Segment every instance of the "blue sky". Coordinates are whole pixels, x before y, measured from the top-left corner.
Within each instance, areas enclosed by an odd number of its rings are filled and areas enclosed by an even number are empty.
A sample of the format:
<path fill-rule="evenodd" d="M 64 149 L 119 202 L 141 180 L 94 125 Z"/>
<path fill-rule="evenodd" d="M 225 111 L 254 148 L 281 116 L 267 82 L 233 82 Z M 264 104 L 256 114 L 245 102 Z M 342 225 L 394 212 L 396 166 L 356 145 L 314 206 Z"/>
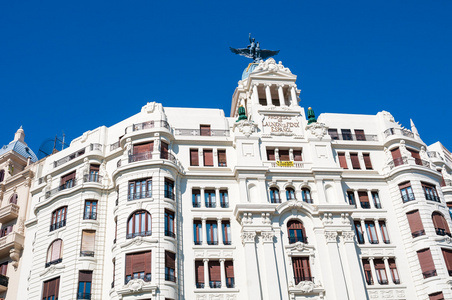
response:
<path fill-rule="evenodd" d="M 310 1 L 166 1 L 144 0 L 124 1 L 44 1 L 0 1 L 0 97 L 2 121 L 0 144 L 7 144 L 19 126 L 23 125 L 28 143 L 36 153 L 41 142 L 64 131 L 68 140 L 78 137 L 84 132 L 102 125 L 110 126 L 138 112 L 147 101 L 157 101 L 168 107 L 199 107 L 222 108 L 229 117 L 232 94 L 249 60 L 230 53 L 228 46 L 242 47 L 247 45 L 249 31 L 260 42 L 262 48 L 282 50 L 276 58 L 298 76 L 297 85 L 302 89 L 300 105 L 306 108 L 312 106 L 316 112 L 374 114 L 382 110 L 390 111 L 402 125 L 409 127 L 409 118 L 413 119 L 424 141 L 429 144 L 440 140 L 452 151 L 452 142 L 449 134 L 452 92 L 452 0 Z"/>

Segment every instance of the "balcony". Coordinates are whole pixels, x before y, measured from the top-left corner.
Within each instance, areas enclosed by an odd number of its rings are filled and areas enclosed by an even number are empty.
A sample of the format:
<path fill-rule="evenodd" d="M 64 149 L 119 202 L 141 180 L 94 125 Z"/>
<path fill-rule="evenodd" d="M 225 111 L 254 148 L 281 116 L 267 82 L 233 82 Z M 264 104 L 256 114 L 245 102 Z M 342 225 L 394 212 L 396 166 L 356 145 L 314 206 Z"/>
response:
<path fill-rule="evenodd" d="M 307 237 L 299 236 L 301 237 L 296 236 L 298 237 L 289 237 L 289 244 L 293 244 L 299 242 L 306 243 L 307 245 Z"/>
<path fill-rule="evenodd" d="M 420 236 L 425 235 L 425 230 L 420 230 L 418 231 L 412 232 L 412 237 L 415 238 Z"/>
<path fill-rule="evenodd" d="M 139 236 L 143 237 L 147 236 L 151 236 L 152 235 L 152 231 L 149 230 L 149 231 L 136 232 L 132 233 L 128 233 L 126 236 L 127 239 L 135 238 L 135 237 Z"/>
<path fill-rule="evenodd" d="M 408 161 L 406 157 L 398 157 L 400 158 L 396 158 L 388 163 L 388 165 L 391 171 L 394 167 L 396 167 L 402 165 L 408 164 Z"/>
<path fill-rule="evenodd" d="M 83 180 L 86 184 L 86 182 L 101 183 L 102 181 L 102 176 L 101 176 L 97 174 L 85 174 L 83 178 Z"/>
<path fill-rule="evenodd" d="M 176 282 L 176 277 L 173 275 L 169 274 L 165 274 L 165 280 L 168 281 Z"/>
<path fill-rule="evenodd" d="M 83 250 L 81 251 L 80 252 L 80 256 L 83 257 L 94 257 L 94 251 L 87 251 Z"/>
<path fill-rule="evenodd" d="M 175 233 L 171 231 L 165 230 L 165 236 L 172 237 L 172 238 L 176 238 L 176 234 Z"/>
<path fill-rule="evenodd" d="M 4 224 L 12 220 L 17 218 L 19 213 L 19 207 L 17 204 L 11 203 L 6 206 L 1 208 L 0 211 L 0 223 Z"/>
<path fill-rule="evenodd" d="M 110 144 L 110 151 L 113 151 L 120 147 L 120 141 L 118 141 L 112 144 Z"/>
<path fill-rule="evenodd" d="M 153 153 L 151 152 L 141 152 L 143 153 L 129 154 L 129 157 L 128 162 L 130 163 L 135 162 L 149 160 L 156 159 L 158 159 L 153 157 Z M 173 154 L 169 153 L 161 153 L 160 158 L 161 159 L 169 160 L 173 162 L 173 163 L 177 163 L 177 159 L 176 158 Z M 119 167 L 121 166 L 120 161 L 122 160 L 119 160 L 117 166 Z"/>
<path fill-rule="evenodd" d="M 294 277 L 294 281 L 295 285 L 296 285 L 301 282 L 304 281 L 309 281 L 314 282 L 314 277 L 302 276 L 304 277 Z"/>
<path fill-rule="evenodd" d="M 170 130 L 171 128 L 168 122 L 163 120 L 159 120 L 157 121 L 149 121 L 141 123 L 134 124 L 130 126 L 125 129 L 125 134 L 132 132 L 156 128 L 166 128 L 164 129 Z"/>
<path fill-rule="evenodd" d="M 66 226 L 66 219 L 65 219 L 63 220 L 62 220 L 53 224 L 51 224 L 49 230 L 50 232 L 60 228 Z"/>
<path fill-rule="evenodd" d="M 141 191 L 143 192 L 135 193 L 129 193 L 127 198 L 129 201 L 134 200 L 140 199 L 151 198 L 152 196 L 152 191 Z"/>
<path fill-rule="evenodd" d="M 430 162 L 429 162 L 425 160 L 423 160 L 419 158 L 415 158 L 415 164 L 418 165 L 430 168 Z"/>
<path fill-rule="evenodd" d="M 8 288 L 9 278 L 7 276 L 3 275 L 0 274 L 0 292 L 6 292 Z"/>
<path fill-rule="evenodd" d="M 414 135 L 410 130 L 397 128 L 390 128 L 384 131 L 384 133 L 385 138 L 386 138 L 392 135 L 400 135 L 412 138 L 414 138 Z"/>
<path fill-rule="evenodd" d="M 209 281 L 209 284 L 210 288 L 221 288 L 221 281 Z"/>
<path fill-rule="evenodd" d="M 83 219 L 86 220 L 96 220 L 97 218 L 97 213 L 95 212 L 85 212 L 84 215 Z"/>
<path fill-rule="evenodd" d="M 264 166 L 274 168 L 302 168 L 304 164 L 302 161 L 264 161 L 263 164 Z"/>
<path fill-rule="evenodd" d="M 45 197 L 46 199 L 60 192 L 61 191 L 69 189 L 74 187 L 77 186 L 77 180 L 71 180 L 65 183 L 66 184 L 61 185 L 58 187 L 46 192 L 45 195 Z"/>
<path fill-rule="evenodd" d="M 83 300 L 87 299 L 90 300 L 91 298 L 91 293 L 77 293 L 77 300 Z"/>
<path fill-rule="evenodd" d="M 424 278 L 425 279 L 431 277 L 437 276 L 437 274 L 436 270 L 437 269 L 425 272 L 422 273 Z"/>
<path fill-rule="evenodd" d="M 229 137 L 229 130 L 211 130 L 213 129 L 208 130 L 192 129 L 175 129 L 175 135 L 188 136 L 212 136 L 225 137 Z"/>
<path fill-rule="evenodd" d="M 164 193 L 164 197 L 170 199 L 174 200 L 175 199 L 175 195 L 174 192 L 169 190 L 165 190 Z"/>
<path fill-rule="evenodd" d="M 58 258 L 58 259 L 48 262 L 46 262 L 45 267 L 46 268 L 52 265 L 54 265 L 62 262 L 62 258 Z"/>
<path fill-rule="evenodd" d="M 71 154 L 63 158 L 56 161 L 54 161 L 54 168 L 55 168 L 64 164 L 69 161 L 74 159 L 80 156 L 85 154 L 85 148 L 82 149 Z"/>
<path fill-rule="evenodd" d="M 140 276 L 134 277 L 130 276 L 132 275 L 127 275 L 125 278 L 125 284 L 126 284 L 130 281 L 134 279 L 140 279 L 144 281 L 145 282 L 151 282 L 152 278 L 151 273 L 146 273 L 145 275 L 144 273 L 142 277 L 141 274 L 136 274 Z"/>
<path fill-rule="evenodd" d="M 5 236 L 0 238 L 0 256 L 8 255 L 9 257 L 10 251 L 10 250 L 14 248 L 19 250 L 23 248 L 24 242 L 24 236 L 21 234 L 17 232 L 14 231 Z"/>
<path fill-rule="evenodd" d="M 436 234 L 442 236 L 446 236 L 446 235 L 450 237 L 452 237 L 451 233 L 447 232 L 446 231 L 445 229 L 441 228 L 435 228 L 435 230 Z"/>
<path fill-rule="evenodd" d="M 378 137 L 377 135 L 361 134 L 353 134 L 344 133 L 340 134 L 330 134 L 332 140 L 336 140 L 353 141 L 378 141 Z"/>

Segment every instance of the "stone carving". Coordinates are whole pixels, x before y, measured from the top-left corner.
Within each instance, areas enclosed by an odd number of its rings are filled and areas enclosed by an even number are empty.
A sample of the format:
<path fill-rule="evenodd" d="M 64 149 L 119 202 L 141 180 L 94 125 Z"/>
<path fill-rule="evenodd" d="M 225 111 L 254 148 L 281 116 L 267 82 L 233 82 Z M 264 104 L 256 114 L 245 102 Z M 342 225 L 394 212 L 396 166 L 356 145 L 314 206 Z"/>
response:
<path fill-rule="evenodd" d="M 156 105 L 156 102 L 148 102 L 147 104 L 142 107 L 141 111 L 144 112 L 149 113 L 147 114 L 152 113 L 153 113 Z"/>
<path fill-rule="evenodd" d="M 131 138 L 127 138 L 126 141 L 125 146 L 124 144 L 124 149 L 123 156 L 127 157 L 127 156 L 132 153 L 131 152 L 132 147 Z"/>
<path fill-rule="evenodd" d="M 306 130 L 307 130 L 314 136 L 321 140 L 327 133 L 328 128 L 324 123 L 314 122 L 316 123 L 311 123 L 311 124 L 306 126 Z"/>
<path fill-rule="evenodd" d="M 337 240 L 337 234 L 338 236 L 337 232 L 333 231 L 327 231 L 326 233 L 325 231 L 325 236 L 327 243 L 329 243 L 336 242 Z"/>
<path fill-rule="evenodd" d="M 52 177 L 51 175 L 47 175 L 46 180 L 46 186 L 44 190 L 46 191 L 44 192 L 50 192 L 51 188 L 52 181 Z"/>
<path fill-rule="evenodd" d="M 270 224 L 272 223 L 271 218 L 271 217 L 270 213 L 263 213 L 261 214 L 262 218 L 262 223 L 265 224 Z"/>
<path fill-rule="evenodd" d="M 274 232 L 269 231 L 265 231 L 261 233 L 261 235 L 263 243 L 271 243 L 269 242 L 273 243 L 274 239 Z"/>
<path fill-rule="evenodd" d="M 105 159 L 100 166 L 99 173 L 102 179 L 102 185 L 104 186 L 108 186 L 110 182 L 110 179 L 108 173 L 106 169 L 106 166 Z"/>
<path fill-rule="evenodd" d="M 198 300 L 207 300 L 207 295 L 203 294 L 198 294 L 196 298 Z"/>
<path fill-rule="evenodd" d="M 242 121 L 235 122 L 233 126 L 233 128 L 234 132 L 237 127 L 238 131 L 247 137 L 248 137 L 257 131 L 257 123 L 256 125 L 253 121 L 245 120 L 240 120 Z"/>
<path fill-rule="evenodd" d="M 379 298 L 378 291 L 368 291 L 368 293 L 370 297 L 371 298 L 376 299 L 374 298 Z"/>
<path fill-rule="evenodd" d="M 344 242 L 354 242 L 354 237 L 355 235 L 353 231 L 344 231 L 346 232 L 342 232 L 342 237 L 343 235 Z"/>
<path fill-rule="evenodd" d="M 87 142 L 86 141 L 88 138 L 90 131 L 87 131 L 83 133 L 81 139 L 80 138 L 81 143 Z"/>
<path fill-rule="evenodd" d="M 426 148 L 423 146 L 422 145 L 420 152 L 420 158 L 425 161 L 430 161 L 430 157 L 428 155 L 426 151 Z"/>
<path fill-rule="evenodd" d="M 57 271 L 64 269 L 65 267 L 66 266 L 61 263 L 57 264 L 51 265 L 50 266 L 46 268 L 39 274 L 41 277 L 47 275 L 47 274 L 51 274 Z"/>
<path fill-rule="evenodd" d="M 137 292 L 142 290 L 145 283 L 142 279 L 131 279 L 124 287 L 124 288 L 129 290 L 132 292 Z"/>
<path fill-rule="evenodd" d="M 151 239 L 144 237 L 138 236 L 132 239 L 128 239 L 128 240 L 119 246 L 122 248 L 126 248 L 133 245 L 139 246 L 143 244 L 143 243 L 148 244 L 156 243 L 159 241 L 156 239 Z"/>
<path fill-rule="evenodd" d="M 24 218 L 20 218 L 18 224 L 18 233 L 22 235 L 24 234 L 25 225 L 24 224 L 25 220 L 24 222 Z"/>
<path fill-rule="evenodd" d="M 411 157 L 411 153 L 406 149 L 405 141 L 403 140 L 401 140 L 399 145 L 399 149 L 402 157 Z"/>
<path fill-rule="evenodd" d="M 255 241 L 256 233 L 254 232 L 246 231 L 248 232 L 244 232 L 241 234 L 242 242 L 243 244 L 248 243 L 254 243 Z"/>
<path fill-rule="evenodd" d="M 299 289 L 304 293 L 309 293 L 313 291 L 314 289 L 314 283 L 311 281 L 301 281 L 294 287 L 298 289 Z"/>
<path fill-rule="evenodd" d="M 389 121 L 392 122 L 396 123 L 395 122 L 395 120 L 391 113 L 390 113 L 386 111 L 382 111 L 383 116 Z"/>
<path fill-rule="evenodd" d="M 17 270 L 19 260 L 20 256 L 20 250 L 18 249 L 12 248 L 9 253 L 12 260 L 12 262 L 11 263 L 15 270 Z"/>
<path fill-rule="evenodd" d="M 393 160 L 392 154 L 391 153 L 387 147 L 384 147 L 384 151 L 385 155 L 386 163 L 392 162 Z"/>
<path fill-rule="evenodd" d="M 393 298 L 393 291 L 391 290 L 382 290 L 383 291 L 380 291 L 382 299 L 383 298 Z"/>
<path fill-rule="evenodd" d="M 405 295 L 404 290 L 397 290 L 395 291 L 396 293 L 396 297 L 401 298 L 405 298 Z"/>
<path fill-rule="evenodd" d="M 282 71 L 291 73 L 289 72 L 291 71 L 287 68 L 285 68 L 282 64 L 277 64 L 275 60 L 272 58 L 270 58 L 264 61 L 260 61 L 258 66 L 256 67 L 254 71 L 271 71 L 276 72 L 281 70 Z"/>
<path fill-rule="evenodd" d="M 90 166 L 89 159 L 85 157 L 84 160 L 83 164 L 81 168 L 81 174 L 82 176 L 81 175 L 82 179 L 84 176 L 89 174 Z"/>
<path fill-rule="evenodd" d="M 252 216 L 253 218 L 252 213 L 244 213 L 242 219 L 242 225 L 245 224 L 251 224 L 253 223 Z"/>
<path fill-rule="evenodd" d="M 322 221 L 324 225 L 328 224 L 332 224 L 333 222 L 332 213 L 324 213 L 324 215 L 322 219 Z"/>
<path fill-rule="evenodd" d="M 342 223 L 343 224 L 350 225 L 350 222 L 349 213 L 341 213 Z"/>

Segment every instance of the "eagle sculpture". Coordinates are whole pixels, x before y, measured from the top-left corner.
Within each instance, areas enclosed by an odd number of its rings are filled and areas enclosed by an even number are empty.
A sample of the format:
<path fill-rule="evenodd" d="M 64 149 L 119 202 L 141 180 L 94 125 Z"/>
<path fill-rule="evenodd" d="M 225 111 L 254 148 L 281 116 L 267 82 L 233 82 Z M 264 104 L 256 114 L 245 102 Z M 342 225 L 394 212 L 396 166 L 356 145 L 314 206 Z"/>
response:
<path fill-rule="evenodd" d="M 243 56 L 254 59 L 253 60 L 253 62 L 258 62 L 264 59 L 274 56 L 278 54 L 280 50 L 275 50 L 277 51 L 262 49 L 260 47 L 260 43 L 255 41 L 255 38 L 251 38 L 251 32 L 249 35 L 250 46 L 249 44 L 246 48 L 234 48 L 230 47 L 231 52 Z"/>

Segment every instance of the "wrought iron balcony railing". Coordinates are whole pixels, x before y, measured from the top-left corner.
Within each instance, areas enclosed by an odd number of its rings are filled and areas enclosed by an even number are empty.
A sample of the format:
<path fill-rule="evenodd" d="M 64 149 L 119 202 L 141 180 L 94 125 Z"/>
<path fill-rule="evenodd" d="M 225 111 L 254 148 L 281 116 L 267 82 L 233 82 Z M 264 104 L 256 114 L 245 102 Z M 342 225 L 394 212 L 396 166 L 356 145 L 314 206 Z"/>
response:
<path fill-rule="evenodd" d="M 8 287 L 9 279 L 10 278 L 4 275 L 0 274 L 0 286 Z"/>
<path fill-rule="evenodd" d="M 214 240 L 215 241 L 210 240 L 210 242 L 208 239 L 207 244 L 210 245 L 218 245 L 218 241 Z"/>
<path fill-rule="evenodd" d="M 362 208 L 365 209 L 370 209 L 370 203 L 368 202 L 360 202 Z"/>
<path fill-rule="evenodd" d="M 221 281 L 209 281 L 209 284 L 210 288 L 221 288 Z"/>
<path fill-rule="evenodd" d="M 77 186 L 78 181 L 73 179 L 66 182 L 65 184 L 61 185 L 58 187 L 46 192 L 45 195 L 45 197 L 46 199 L 56 194 L 61 191 L 69 189 L 74 187 Z"/>
<path fill-rule="evenodd" d="M 85 148 L 83 148 L 71 154 L 56 161 L 54 161 L 54 168 L 55 168 L 64 164 L 80 156 L 85 154 Z"/>
<path fill-rule="evenodd" d="M 125 284 L 127 284 L 130 280 L 135 279 L 140 279 L 144 281 L 145 282 L 151 282 L 152 278 L 152 274 L 150 273 L 143 274 L 145 275 L 139 274 L 138 276 L 134 277 L 130 276 L 132 275 L 127 275 L 125 278 Z"/>
<path fill-rule="evenodd" d="M 403 204 L 404 203 L 411 201 L 414 201 L 415 199 L 414 194 L 410 193 L 411 194 L 406 194 L 402 195 Z"/>
<path fill-rule="evenodd" d="M 192 202 L 194 208 L 198 208 L 201 207 L 201 202 L 199 201 L 195 201 L 197 202 Z"/>
<path fill-rule="evenodd" d="M 220 201 L 220 204 L 221 208 L 229 208 L 229 202 Z"/>
<path fill-rule="evenodd" d="M 174 192 L 169 190 L 165 190 L 164 193 L 164 197 L 170 199 L 174 200 L 175 199 L 175 195 Z"/>
<path fill-rule="evenodd" d="M 94 257 L 94 251 L 87 251 L 83 250 L 81 251 L 80 252 L 80 256 L 85 257 Z"/>
<path fill-rule="evenodd" d="M 200 282 L 196 282 L 196 288 L 204 288 L 205 286 L 205 284 Z"/>
<path fill-rule="evenodd" d="M 176 238 L 176 234 L 172 231 L 165 230 L 165 236 L 172 237 L 172 238 Z"/>
<path fill-rule="evenodd" d="M 85 212 L 84 215 L 83 219 L 88 220 L 96 220 L 97 218 L 97 213 L 95 212 Z"/>
<path fill-rule="evenodd" d="M 152 231 L 150 229 L 149 231 L 145 231 L 130 233 L 127 234 L 126 237 L 128 239 L 134 238 L 138 236 L 144 237 L 146 236 L 150 236 L 152 235 Z"/>
<path fill-rule="evenodd" d="M 424 278 L 425 279 L 430 277 L 437 276 L 437 274 L 436 270 L 437 269 L 425 272 L 422 273 Z"/>
<path fill-rule="evenodd" d="M 176 282 L 176 277 L 173 275 L 169 274 L 165 274 L 165 280 L 168 281 Z"/>
<path fill-rule="evenodd" d="M 395 167 L 406 164 L 408 164 L 408 161 L 406 157 L 398 157 L 400 158 L 396 158 L 388 163 L 388 165 L 391 171 L 394 167 Z"/>
<path fill-rule="evenodd" d="M 148 190 L 150 191 L 144 191 L 137 193 L 129 193 L 127 198 L 129 201 L 132 200 L 143 199 L 147 198 L 151 198 L 152 196 L 152 190 Z"/>
<path fill-rule="evenodd" d="M 437 202 L 441 202 L 439 197 L 437 196 L 432 195 L 430 194 L 424 193 L 426 200 L 434 201 Z"/>
<path fill-rule="evenodd" d="M 385 138 L 392 135 L 400 135 L 408 137 L 414 138 L 414 135 L 410 130 L 397 128 L 390 128 L 386 130 L 385 129 L 384 134 Z"/>
<path fill-rule="evenodd" d="M 216 207 L 216 203 L 214 202 L 206 202 L 205 205 L 207 208 L 215 208 Z"/>
<path fill-rule="evenodd" d="M 289 237 L 289 244 L 292 244 L 298 242 L 307 243 L 307 237 L 302 236 L 296 237 Z"/>
<path fill-rule="evenodd" d="M 226 287 L 229 288 L 234 288 L 235 284 L 235 282 L 234 277 L 226 277 Z"/>
<path fill-rule="evenodd" d="M 412 237 L 414 238 L 420 236 L 425 235 L 425 229 L 424 231 L 423 229 L 418 231 L 412 232 Z"/>
<path fill-rule="evenodd" d="M 83 178 L 83 180 L 85 183 L 88 182 L 93 182 L 98 183 L 102 182 L 102 176 L 101 176 L 97 174 L 85 174 Z"/>
<path fill-rule="evenodd" d="M 190 136 L 215 136 L 228 137 L 229 135 L 229 130 L 212 130 L 188 129 L 175 129 L 175 135 Z"/>
<path fill-rule="evenodd" d="M 330 134 L 332 140 L 341 140 L 360 141 L 378 141 L 378 137 L 377 135 L 363 134 L 350 134 L 346 133 L 338 134 L 340 133 L 334 134 L 329 133 L 329 136 Z"/>
<path fill-rule="evenodd" d="M 54 265 L 62 262 L 62 258 L 58 258 L 58 259 L 48 262 L 46 262 L 45 266 L 46 268 L 50 266 L 50 265 Z"/>
<path fill-rule="evenodd" d="M 62 227 L 66 226 L 66 219 L 60 221 L 50 225 L 50 227 L 49 231 L 53 231 Z"/>
<path fill-rule="evenodd" d="M 77 300 L 86 300 L 86 299 L 90 300 L 91 298 L 91 293 L 77 293 Z"/>
<path fill-rule="evenodd" d="M 171 129 L 171 128 L 168 122 L 163 120 L 158 120 L 156 121 L 149 121 L 141 123 L 133 124 L 133 125 L 126 128 L 125 131 L 126 134 L 132 132 L 138 131 L 155 128 L 165 128 L 169 130 Z"/>

